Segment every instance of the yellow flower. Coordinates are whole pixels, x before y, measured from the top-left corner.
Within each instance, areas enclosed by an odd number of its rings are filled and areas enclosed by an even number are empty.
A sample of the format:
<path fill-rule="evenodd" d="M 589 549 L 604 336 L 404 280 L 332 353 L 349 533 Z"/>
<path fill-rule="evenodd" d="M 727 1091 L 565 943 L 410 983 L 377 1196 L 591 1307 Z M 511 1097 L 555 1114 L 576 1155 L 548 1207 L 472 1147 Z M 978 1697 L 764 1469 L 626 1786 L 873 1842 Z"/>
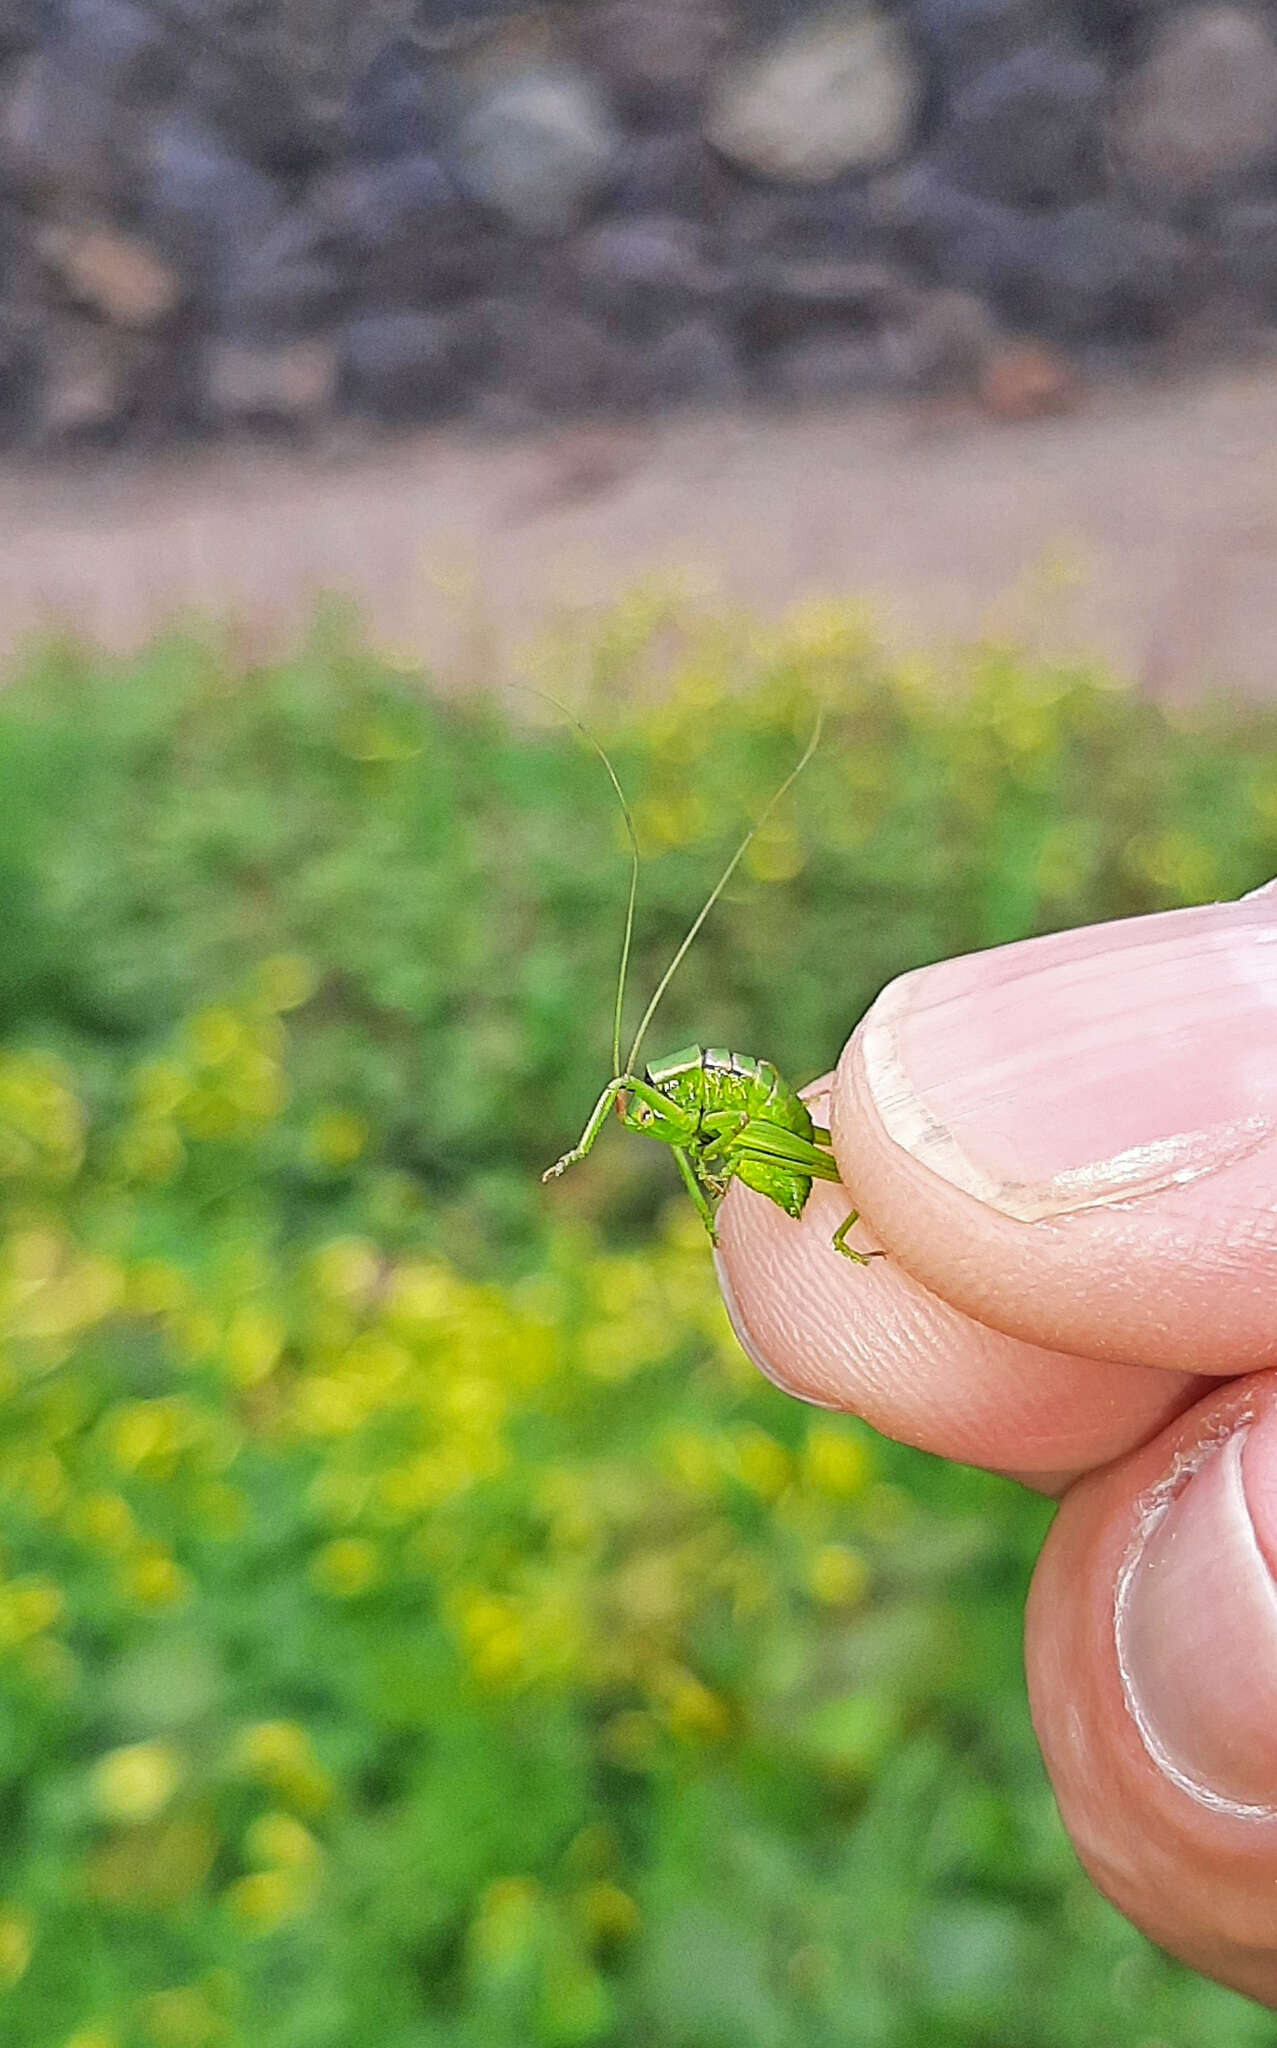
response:
<path fill-rule="evenodd" d="M 793 830 L 780 826 L 769 826 L 753 841 L 745 857 L 745 866 L 757 880 L 767 883 L 782 883 L 794 880 L 806 863 L 806 854 Z"/>
<path fill-rule="evenodd" d="M 126 1178 L 159 1183 L 172 1178 L 183 1164 L 185 1151 L 180 1135 L 172 1122 L 154 1121 L 137 1125 L 123 1132 L 117 1145 L 116 1158 L 119 1170 Z"/>
<path fill-rule="evenodd" d="M 292 1816 L 282 1811 L 273 1810 L 259 1816 L 249 1827 L 245 1836 L 245 1854 L 249 1862 L 265 1868 L 313 1870 L 321 1860 L 322 1850 L 314 1835 Z"/>
<path fill-rule="evenodd" d="M 190 1085 L 188 1073 L 172 1058 L 147 1062 L 138 1068 L 134 1080 L 134 1099 L 140 1112 L 147 1118 L 168 1118 L 180 1106 Z"/>
<path fill-rule="evenodd" d="M 818 1600 L 831 1606 L 848 1606 L 860 1601 L 867 1589 L 870 1570 L 862 1553 L 845 1545 L 830 1544 L 821 1547 L 812 1558 L 809 1574 L 810 1589 Z"/>
<path fill-rule="evenodd" d="M 791 1462 L 788 1452 L 763 1430 L 747 1426 L 736 1432 L 731 1444 L 737 1474 L 744 1485 L 764 1499 L 773 1500 L 783 1491 L 791 1476 Z"/>
<path fill-rule="evenodd" d="M 383 1577 L 382 1561 L 377 1545 L 364 1537 L 336 1538 L 323 1547 L 312 1560 L 309 1574 L 312 1582 L 317 1588 L 335 1598 L 345 1600 L 357 1599 L 376 1587 Z"/>
<path fill-rule="evenodd" d="M 212 1007 L 194 1017 L 187 1026 L 186 1037 L 194 1057 L 203 1066 L 223 1065 L 242 1049 L 246 1035 L 242 1019 L 227 1007 Z"/>
<path fill-rule="evenodd" d="M 181 1446 L 185 1435 L 181 1406 L 175 1399 L 160 1399 L 120 1403 L 108 1412 L 103 1422 L 103 1437 L 108 1454 L 121 1471 L 129 1473 L 151 1466 L 166 1467 Z"/>
<path fill-rule="evenodd" d="M 471 1587 L 461 1589 L 455 1602 L 463 1640 L 473 1671 L 482 1683 L 498 1687 L 512 1679 L 522 1671 L 527 1648 L 525 1630 L 512 1603 L 483 1589 Z"/>
<path fill-rule="evenodd" d="M 210 2048 L 225 2037 L 225 2024 L 199 1985 L 175 1986 L 152 1995 L 143 2002 L 142 2015 L 147 2031 L 160 2048 Z"/>
<path fill-rule="evenodd" d="M 727 1734 L 730 1723 L 729 1711 L 724 1701 L 690 1673 L 681 1673 L 669 1689 L 666 1704 L 666 1716 L 670 1732 L 679 1740 L 692 1742 L 720 1740 Z"/>
<path fill-rule="evenodd" d="M 256 983 L 259 1000 L 271 1011 L 284 1012 L 301 1006 L 312 996 L 318 983 L 318 971 L 305 956 L 298 954 L 280 954 L 263 961 L 257 972 Z"/>
<path fill-rule="evenodd" d="M 228 1910 L 245 1931 L 256 1936 L 268 1935 L 302 1911 L 309 1902 L 310 1889 L 295 1870 L 272 1868 L 253 1872 L 233 1882 L 222 1895 Z"/>
<path fill-rule="evenodd" d="M 192 1590 L 189 1576 L 177 1562 L 157 1545 L 148 1547 L 125 1567 L 122 1577 L 123 1590 L 142 1607 L 157 1609 L 176 1607 L 189 1599 Z"/>
<path fill-rule="evenodd" d="M 140 1825 L 154 1820 L 170 1802 L 183 1776 L 182 1760 L 171 1744 L 155 1741 L 124 1746 L 103 1754 L 92 1768 L 89 1788 L 95 1809 L 104 1818 L 121 1824 Z"/>
<path fill-rule="evenodd" d="M 34 1945 L 34 1927 L 30 1915 L 18 1907 L 0 1907 L 0 1988 L 12 1988 L 21 1980 L 29 1967 Z"/>
<path fill-rule="evenodd" d="M 256 1385 L 270 1374 L 280 1358 L 286 1339 L 286 1329 L 281 1316 L 265 1309 L 246 1304 L 235 1311 L 228 1325 L 225 1342 L 225 1358 L 229 1376 L 238 1386 Z"/>
<path fill-rule="evenodd" d="M 332 1796 L 332 1782 L 317 1758 L 307 1732 L 298 1723 L 282 1720 L 253 1723 L 241 1730 L 232 1749 L 231 1764 L 233 1770 L 264 1785 L 303 1811 L 315 1811 L 327 1805 Z"/>
<path fill-rule="evenodd" d="M 808 1483 L 818 1491 L 836 1498 L 847 1499 L 861 1493 L 872 1476 L 872 1456 L 863 1438 L 853 1433 L 852 1429 L 828 1423 L 815 1423 L 809 1429 L 803 1455 L 803 1474 Z"/>
<path fill-rule="evenodd" d="M 485 1892 L 471 1930 L 471 1940 L 477 1961 L 491 1969 L 500 1969 L 517 1960 L 531 1948 L 537 1939 L 541 1914 L 541 1891 L 534 1878 L 508 1877 L 492 1882 Z"/>
<path fill-rule="evenodd" d="M 632 1897 L 611 1881 L 601 1880 L 590 1885 L 579 1895 L 578 1908 L 588 1939 L 599 1944 L 614 1945 L 629 1939 L 637 1933 L 641 1918 L 638 1906 Z"/>
<path fill-rule="evenodd" d="M 320 1113 L 313 1118 L 308 1135 L 309 1146 L 313 1156 L 321 1164 L 334 1170 L 349 1166 L 362 1154 L 368 1141 L 369 1129 L 366 1119 L 349 1110 L 332 1109 Z"/>
<path fill-rule="evenodd" d="M 25 1642 L 49 1628 L 62 1618 L 65 1607 L 64 1597 L 60 1589 L 50 1581 L 37 1575 L 31 1575 L 0 1586 L 0 1646 L 8 1647 Z"/>
<path fill-rule="evenodd" d="M 312 1268 L 315 1284 L 321 1296 L 332 1301 L 359 1304 L 372 1294 L 380 1278 L 381 1262 L 376 1246 L 367 1240 L 355 1236 L 331 1240 L 316 1253 Z"/>
<path fill-rule="evenodd" d="M 90 1493 L 74 1504 L 68 1516 L 71 1531 L 77 1538 L 93 1547 L 117 1554 L 127 1550 L 135 1540 L 136 1530 L 132 1511 L 123 1496 L 110 1493 Z"/>
<path fill-rule="evenodd" d="M 185 1304 L 189 1295 L 189 1282 L 179 1270 L 159 1260 L 144 1260 L 135 1265 L 127 1276 L 124 1305 L 132 1313 L 143 1316 L 172 1314 Z"/>

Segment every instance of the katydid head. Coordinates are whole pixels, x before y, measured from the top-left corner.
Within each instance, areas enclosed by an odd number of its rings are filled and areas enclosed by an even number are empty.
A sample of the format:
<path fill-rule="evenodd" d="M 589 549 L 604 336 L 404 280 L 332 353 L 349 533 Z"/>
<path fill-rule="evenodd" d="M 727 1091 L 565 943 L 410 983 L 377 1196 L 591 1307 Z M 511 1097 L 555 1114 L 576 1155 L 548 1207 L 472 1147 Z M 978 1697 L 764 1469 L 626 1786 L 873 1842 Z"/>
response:
<path fill-rule="evenodd" d="M 696 1135 L 697 1115 L 645 1085 L 641 1090 L 632 1086 L 618 1094 L 616 1101 L 617 1116 L 626 1128 L 674 1146 L 685 1146 Z"/>

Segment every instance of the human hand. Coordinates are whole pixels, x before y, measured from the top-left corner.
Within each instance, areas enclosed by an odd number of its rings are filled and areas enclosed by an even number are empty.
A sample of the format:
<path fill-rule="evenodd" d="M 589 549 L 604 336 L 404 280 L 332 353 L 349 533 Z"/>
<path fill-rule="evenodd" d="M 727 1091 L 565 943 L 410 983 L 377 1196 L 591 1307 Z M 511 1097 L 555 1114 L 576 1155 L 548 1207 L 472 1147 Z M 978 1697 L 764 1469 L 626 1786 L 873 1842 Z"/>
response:
<path fill-rule="evenodd" d="M 1153 1939 L 1209 1975 L 1277 2007 L 1277 883 L 1247 899 L 1055 935 L 922 969 L 892 984 L 867 1013 L 826 1084 L 833 1150 L 865 1221 L 851 1241 L 890 1256 L 854 1267 L 829 1246 L 847 1191 L 817 1183 L 798 1224 L 736 1182 L 720 1213 L 719 1278 L 742 1345 L 769 1378 L 801 1398 L 857 1413 L 888 1434 L 933 1452 L 1009 1473 L 1061 1498 L 1029 1598 L 1026 1653 L 1033 1718 L 1065 1824 L 1096 1883 Z"/>

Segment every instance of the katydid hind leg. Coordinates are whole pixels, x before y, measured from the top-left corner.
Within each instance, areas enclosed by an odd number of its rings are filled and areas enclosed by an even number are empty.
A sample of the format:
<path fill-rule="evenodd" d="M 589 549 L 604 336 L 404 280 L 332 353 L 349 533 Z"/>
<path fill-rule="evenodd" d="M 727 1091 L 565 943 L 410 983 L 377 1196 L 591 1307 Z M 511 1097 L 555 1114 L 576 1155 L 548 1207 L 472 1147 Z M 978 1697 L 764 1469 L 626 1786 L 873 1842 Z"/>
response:
<path fill-rule="evenodd" d="M 841 1177 L 832 1157 L 806 1139 L 782 1126 L 759 1119 L 753 1119 L 728 1142 L 728 1156 L 745 1155 L 771 1159 L 818 1179 L 836 1181 Z"/>

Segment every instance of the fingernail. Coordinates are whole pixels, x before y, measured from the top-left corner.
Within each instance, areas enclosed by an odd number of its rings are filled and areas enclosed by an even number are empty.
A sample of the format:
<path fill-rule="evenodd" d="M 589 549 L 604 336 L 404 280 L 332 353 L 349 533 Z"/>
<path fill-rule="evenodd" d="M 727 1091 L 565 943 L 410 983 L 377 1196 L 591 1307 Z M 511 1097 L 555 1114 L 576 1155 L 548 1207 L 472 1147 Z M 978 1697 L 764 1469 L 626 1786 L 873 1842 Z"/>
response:
<path fill-rule="evenodd" d="M 1208 1449 L 1192 1475 L 1152 1506 L 1119 1588 L 1116 1622 L 1118 1657 L 1127 1703 L 1148 1751 L 1167 1776 L 1206 1804 L 1241 1812 L 1271 1812 L 1277 1805 L 1277 1717 L 1272 1710 L 1277 1678 L 1277 1586 L 1256 1524 L 1266 1510 L 1272 1534 L 1277 1535 L 1277 1410 Z"/>
<path fill-rule="evenodd" d="M 944 1179 L 1009 1217 L 1032 1220 L 1131 1199 L 1210 1174 L 1256 1150 L 1277 1126 L 1277 893 L 1262 892 L 1242 900 L 1103 925 L 1015 944 L 916 971 L 891 984 L 870 1010 L 854 1042 L 881 1121 L 894 1141 Z"/>

